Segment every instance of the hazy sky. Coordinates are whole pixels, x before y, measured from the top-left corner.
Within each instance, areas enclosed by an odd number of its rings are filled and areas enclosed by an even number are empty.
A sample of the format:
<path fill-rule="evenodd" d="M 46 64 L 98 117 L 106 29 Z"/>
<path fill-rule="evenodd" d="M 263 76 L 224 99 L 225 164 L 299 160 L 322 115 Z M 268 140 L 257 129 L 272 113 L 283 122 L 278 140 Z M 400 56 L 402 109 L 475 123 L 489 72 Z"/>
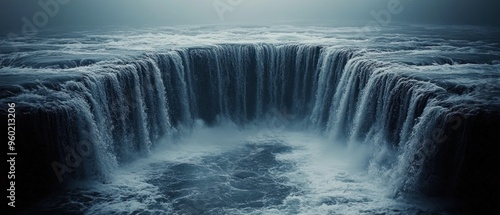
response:
<path fill-rule="evenodd" d="M 388 11 L 388 3 L 400 2 L 397 8 L 403 10 L 399 14 L 391 14 L 391 20 L 428 23 L 493 25 L 500 26 L 500 0 L 495 0 L 2 0 L 0 4 L 0 24 L 2 32 L 11 31 L 20 31 L 27 22 L 50 27 L 57 26 L 88 26 L 125 25 L 135 26 L 146 25 L 199 24 L 238 23 L 273 23 L 290 20 L 316 20 L 320 22 L 355 20 L 376 20 L 372 13 L 381 14 L 381 11 Z M 50 5 L 44 10 L 40 3 Z M 52 6 L 56 1 L 59 8 Z"/>

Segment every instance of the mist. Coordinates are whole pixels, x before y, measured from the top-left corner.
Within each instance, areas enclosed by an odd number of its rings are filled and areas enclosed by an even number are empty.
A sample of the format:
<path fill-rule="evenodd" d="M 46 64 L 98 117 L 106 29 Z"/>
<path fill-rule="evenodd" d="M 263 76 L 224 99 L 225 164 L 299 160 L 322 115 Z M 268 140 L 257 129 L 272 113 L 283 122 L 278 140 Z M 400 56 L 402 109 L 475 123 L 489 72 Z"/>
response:
<path fill-rule="evenodd" d="M 0 2 L 0 24 L 2 31 L 19 31 L 28 22 L 35 22 L 46 27 L 93 27 L 117 25 L 134 26 L 162 26 L 192 24 L 268 24 L 299 21 L 307 21 L 317 23 L 356 21 L 368 21 L 376 19 L 373 14 L 394 7 L 399 12 L 391 17 L 391 21 L 431 24 L 486 25 L 500 26 L 500 20 L 497 14 L 500 2 L 492 0 L 475 1 L 469 0 L 445 0 L 439 1 L 423 0 L 419 1 L 403 0 L 315 0 L 311 1 L 297 0 L 145 0 L 141 1 L 127 0 L 59 0 L 17 1 L 9 0 Z"/>

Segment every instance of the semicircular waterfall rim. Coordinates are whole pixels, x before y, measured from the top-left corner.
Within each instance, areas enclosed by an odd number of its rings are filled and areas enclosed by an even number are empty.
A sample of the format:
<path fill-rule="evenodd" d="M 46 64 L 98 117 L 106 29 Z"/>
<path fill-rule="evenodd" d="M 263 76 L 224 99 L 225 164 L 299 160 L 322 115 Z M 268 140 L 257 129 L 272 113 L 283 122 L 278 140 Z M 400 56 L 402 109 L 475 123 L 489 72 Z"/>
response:
<path fill-rule="evenodd" d="M 55 131 L 57 139 L 46 141 L 57 143 L 58 159 L 64 162 L 65 147 L 69 144 L 87 143 L 92 152 L 75 174 L 88 177 L 96 176 L 105 181 L 109 178 L 109 173 L 120 164 L 137 155 L 150 153 L 153 144 L 165 135 L 190 127 L 197 118 L 208 124 L 213 124 L 220 120 L 230 120 L 240 125 L 271 116 L 278 117 L 281 123 L 297 123 L 345 142 L 364 142 L 372 144 L 386 143 L 391 146 L 414 151 L 402 151 L 403 155 L 410 157 L 415 154 L 415 145 L 423 135 L 414 133 L 422 127 L 431 128 L 448 114 L 446 109 L 436 110 L 439 106 L 438 96 L 447 92 L 427 82 L 422 82 L 387 71 L 388 64 L 369 59 L 355 50 L 307 45 L 250 44 L 246 45 L 224 45 L 176 50 L 158 54 L 148 54 L 133 62 L 109 65 L 78 80 L 67 81 L 57 84 L 40 83 L 37 87 L 23 90 L 24 98 L 34 98 L 28 106 L 34 109 L 30 114 L 36 118 L 45 118 L 54 122 L 39 131 L 41 135 L 48 130 Z M 408 173 L 405 169 L 416 162 L 411 158 L 390 166 L 396 186 L 411 190 L 417 181 L 419 170 Z M 381 160 L 378 165 L 389 165 Z M 43 108 L 48 105 L 58 108 Z"/>

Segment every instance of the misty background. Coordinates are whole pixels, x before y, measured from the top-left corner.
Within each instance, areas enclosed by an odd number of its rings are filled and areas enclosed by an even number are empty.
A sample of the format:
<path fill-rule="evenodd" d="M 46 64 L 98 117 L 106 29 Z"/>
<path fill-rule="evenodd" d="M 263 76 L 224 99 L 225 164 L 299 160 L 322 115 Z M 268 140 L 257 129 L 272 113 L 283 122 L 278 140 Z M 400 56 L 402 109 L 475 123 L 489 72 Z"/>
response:
<path fill-rule="evenodd" d="M 229 24 L 234 23 L 257 24 L 270 24 L 291 21 L 303 21 L 323 23 L 332 22 L 374 20 L 371 11 L 387 10 L 387 2 L 399 0 L 139 0 L 65 0 L 69 3 L 61 5 L 57 13 L 50 18 L 46 27 L 103 27 L 113 25 L 140 26 L 159 26 L 185 24 Z M 500 1 L 496 0 L 400 0 L 403 11 L 399 14 L 392 16 L 392 21 L 428 24 L 488 25 L 493 26 L 500 26 Z M 19 32 L 25 23 L 21 19 L 25 17 L 32 22 L 35 13 L 43 10 L 38 2 L 64 1 L 60 0 L 2 0 L 0 4 L 0 27 L 2 34 L 9 32 Z M 219 5 L 225 12 L 222 20 L 214 6 L 214 4 Z"/>

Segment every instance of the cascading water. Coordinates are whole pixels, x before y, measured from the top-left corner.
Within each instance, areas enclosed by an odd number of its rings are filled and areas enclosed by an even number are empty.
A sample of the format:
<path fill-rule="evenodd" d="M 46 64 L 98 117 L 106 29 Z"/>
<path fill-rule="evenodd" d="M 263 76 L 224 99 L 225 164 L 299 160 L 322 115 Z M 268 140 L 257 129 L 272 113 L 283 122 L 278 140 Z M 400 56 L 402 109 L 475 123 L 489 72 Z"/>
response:
<path fill-rule="evenodd" d="M 50 176 L 46 173 L 40 177 L 52 178 L 48 185 L 57 181 L 71 181 L 75 178 L 113 183 L 116 172 L 136 160 L 154 155 L 159 146 L 178 142 L 199 128 L 200 121 L 209 126 L 215 126 L 229 122 L 234 123 L 241 130 L 253 125 L 268 127 L 274 122 L 291 130 L 304 130 L 327 138 L 326 144 L 338 145 L 359 154 L 362 165 L 370 175 L 383 178 L 390 187 L 389 197 L 394 198 L 422 192 L 437 195 L 447 195 L 471 183 L 465 177 L 475 165 L 465 158 L 471 153 L 466 146 L 477 134 L 465 125 L 475 123 L 470 117 L 480 121 L 488 117 L 499 119 L 498 83 L 500 67 L 492 61 L 483 63 L 454 63 L 432 62 L 418 58 L 427 55 L 416 52 L 414 59 L 419 63 L 395 61 L 398 51 L 388 56 L 382 48 L 343 47 L 335 45 L 245 42 L 233 44 L 194 45 L 114 60 L 96 62 L 86 65 L 81 61 L 68 61 L 63 65 L 75 65 L 63 68 L 45 66 L 41 63 L 24 66 L 23 58 L 1 60 L 2 71 L 37 73 L 40 69 L 46 75 L 36 81 L 3 86 L 1 102 L 15 102 L 19 108 L 20 121 L 30 122 L 20 126 L 20 130 L 30 131 L 30 136 L 20 140 L 28 144 L 34 140 L 40 143 L 39 147 L 45 151 L 41 165 L 31 165 L 56 174 Z M 453 70 L 467 71 L 484 80 L 484 89 L 463 83 L 459 73 Z M 275 148 L 262 148 L 273 153 L 261 156 L 272 156 L 292 149 L 278 141 Z M 426 80 L 422 74 L 433 73 L 439 69 L 445 69 L 432 80 Z M 172 168 L 169 183 L 182 173 L 172 167 L 161 166 L 157 168 Z M 290 187 L 267 187 L 288 194 L 295 192 Z M 341 204 L 338 199 L 331 199 L 321 204 L 332 205 Z M 256 173 L 265 175 L 282 167 L 278 167 Z M 451 136 L 451 131 L 464 131 L 461 137 Z M 107 210 L 95 208 L 85 213 L 99 213 Z M 241 178 L 245 179 L 255 173 L 241 173 Z M 218 159 L 204 157 L 219 166 Z M 498 121 L 492 120 L 489 125 L 498 126 Z M 479 94 L 489 91 L 490 97 Z M 494 176 L 482 172 L 480 176 Z M 250 147 L 248 153 L 257 153 Z M 145 189 L 152 188 L 146 182 Z M 301 213 L 299 209 L 289 210 Z M 439 156 L 449 157 L 450 161 Z"/>

